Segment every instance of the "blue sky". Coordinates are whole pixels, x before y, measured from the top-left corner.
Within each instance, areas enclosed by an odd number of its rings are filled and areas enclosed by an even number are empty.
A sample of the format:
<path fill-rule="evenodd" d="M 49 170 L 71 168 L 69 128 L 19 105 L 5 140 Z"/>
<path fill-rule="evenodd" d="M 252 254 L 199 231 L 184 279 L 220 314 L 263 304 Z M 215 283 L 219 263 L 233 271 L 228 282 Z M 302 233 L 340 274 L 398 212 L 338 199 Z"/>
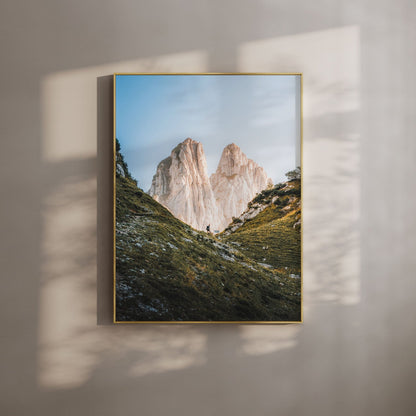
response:
<path fill-rule="evenodd" d="M 263 167 L 275 183 L 285 180 L 285 173 L 299 165 L 300 151 L 299 76 L 217 75 L 117 75 L 116 80 L 116 136 L 120 142 L 122 151 L 133 177 L 137 179 L 140 187 L 147 191 L 150 187 L 152 178 L 159 162 L 168 156 L 176 145 L 189 137 L 202 143 L 207 159 L 209 174 L 215 171 L 223 149 L 228 144 L 233 142 L 239 146 L 246 155 Z"/>

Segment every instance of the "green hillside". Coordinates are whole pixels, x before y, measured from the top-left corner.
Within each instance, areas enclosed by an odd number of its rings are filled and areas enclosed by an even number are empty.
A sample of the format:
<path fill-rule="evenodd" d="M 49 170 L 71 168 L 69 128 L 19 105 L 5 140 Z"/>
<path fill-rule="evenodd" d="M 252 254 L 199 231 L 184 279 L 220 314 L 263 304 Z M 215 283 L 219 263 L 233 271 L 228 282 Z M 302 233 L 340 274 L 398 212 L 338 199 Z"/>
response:
<path fill-rule="evenodd" d="M 269 265 L 283 273 L 300 276 L 301 262 L 301 223 L 300 180 L 295 179 L 285 183 L 277 185 L 271 189 L 265 190 L 249 203 L 247 211 L 233 221 L 229 226 L 220 236 L 221 240 L 234 245 L 244 254 L 261 263 Z M 258 212 L 253 218 L 250 217 Z"/>
<path fill-rule="evenodd" d="M 196 231 L 173 216 L 170 212 L 139 188 L 129 174 L 121 154 L 117 150 L 116 192 L 116 321 L 199 321 L 300 321 L 300 280 L 287 277 L 287 273 L 280 272 L 258 263 L 253 256 L 248 256 L 245 250 L 202 232 Z"/>

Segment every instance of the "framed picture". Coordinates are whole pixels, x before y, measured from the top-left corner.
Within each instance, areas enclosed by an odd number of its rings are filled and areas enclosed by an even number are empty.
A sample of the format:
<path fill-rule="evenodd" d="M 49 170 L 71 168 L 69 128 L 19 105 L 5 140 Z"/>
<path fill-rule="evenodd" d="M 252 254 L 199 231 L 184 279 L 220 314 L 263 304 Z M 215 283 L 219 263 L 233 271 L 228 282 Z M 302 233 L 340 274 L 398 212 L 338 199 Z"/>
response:
<path fill-rule="evenodd" d="M 130 74 L 114 74 L 114 323 L 234 323 L 302 323 L 302 180 L 301 176 L 302 130 L 302 74 Z"/>

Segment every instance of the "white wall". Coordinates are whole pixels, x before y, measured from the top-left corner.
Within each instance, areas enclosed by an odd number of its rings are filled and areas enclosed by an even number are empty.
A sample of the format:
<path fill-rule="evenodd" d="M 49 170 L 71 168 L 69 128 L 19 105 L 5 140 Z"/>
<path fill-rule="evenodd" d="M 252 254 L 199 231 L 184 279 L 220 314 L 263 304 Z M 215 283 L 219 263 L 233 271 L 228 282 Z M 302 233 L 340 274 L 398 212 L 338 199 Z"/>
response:
<path fill-rule="evenodd" d="M 261 415 L 412 415 L 416 404 L 413 393 L 416 376 L 416 324 L 414 320 L 416 231 L 414 186 L 416 146 L 415 27 L 416 5 L 406 0 L 352 1 L 180 1 L 176 0 L 130 1 L 2 1 L 0 6 L 1 82 L 1 254 L 2 288 L 0 292 L 3 321 L 1 344 L 2 372 L 0 410 L 5 415 Z M 116 71 L 299 71 L 304 73 L 304 271 L 305 320 L 303 325 L 263 326 L 226 325 L 182 326 L 110 326 L 111 304 L 111 206 L 111 78 L 106 76 Z"/>

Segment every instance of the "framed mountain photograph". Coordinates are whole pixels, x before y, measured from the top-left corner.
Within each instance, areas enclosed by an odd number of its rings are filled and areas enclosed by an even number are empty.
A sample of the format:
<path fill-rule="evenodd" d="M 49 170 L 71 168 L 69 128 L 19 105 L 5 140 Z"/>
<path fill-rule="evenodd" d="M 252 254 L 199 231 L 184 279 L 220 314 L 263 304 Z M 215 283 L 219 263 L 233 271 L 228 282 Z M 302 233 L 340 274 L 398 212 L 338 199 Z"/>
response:
<path fill-rule="evenodd" d="M 295 74 L 114 74 L 114 323 L 203 323 L 297 323 L 302 321 L 302 214 L 301 209 L 302 75 Z"/>

